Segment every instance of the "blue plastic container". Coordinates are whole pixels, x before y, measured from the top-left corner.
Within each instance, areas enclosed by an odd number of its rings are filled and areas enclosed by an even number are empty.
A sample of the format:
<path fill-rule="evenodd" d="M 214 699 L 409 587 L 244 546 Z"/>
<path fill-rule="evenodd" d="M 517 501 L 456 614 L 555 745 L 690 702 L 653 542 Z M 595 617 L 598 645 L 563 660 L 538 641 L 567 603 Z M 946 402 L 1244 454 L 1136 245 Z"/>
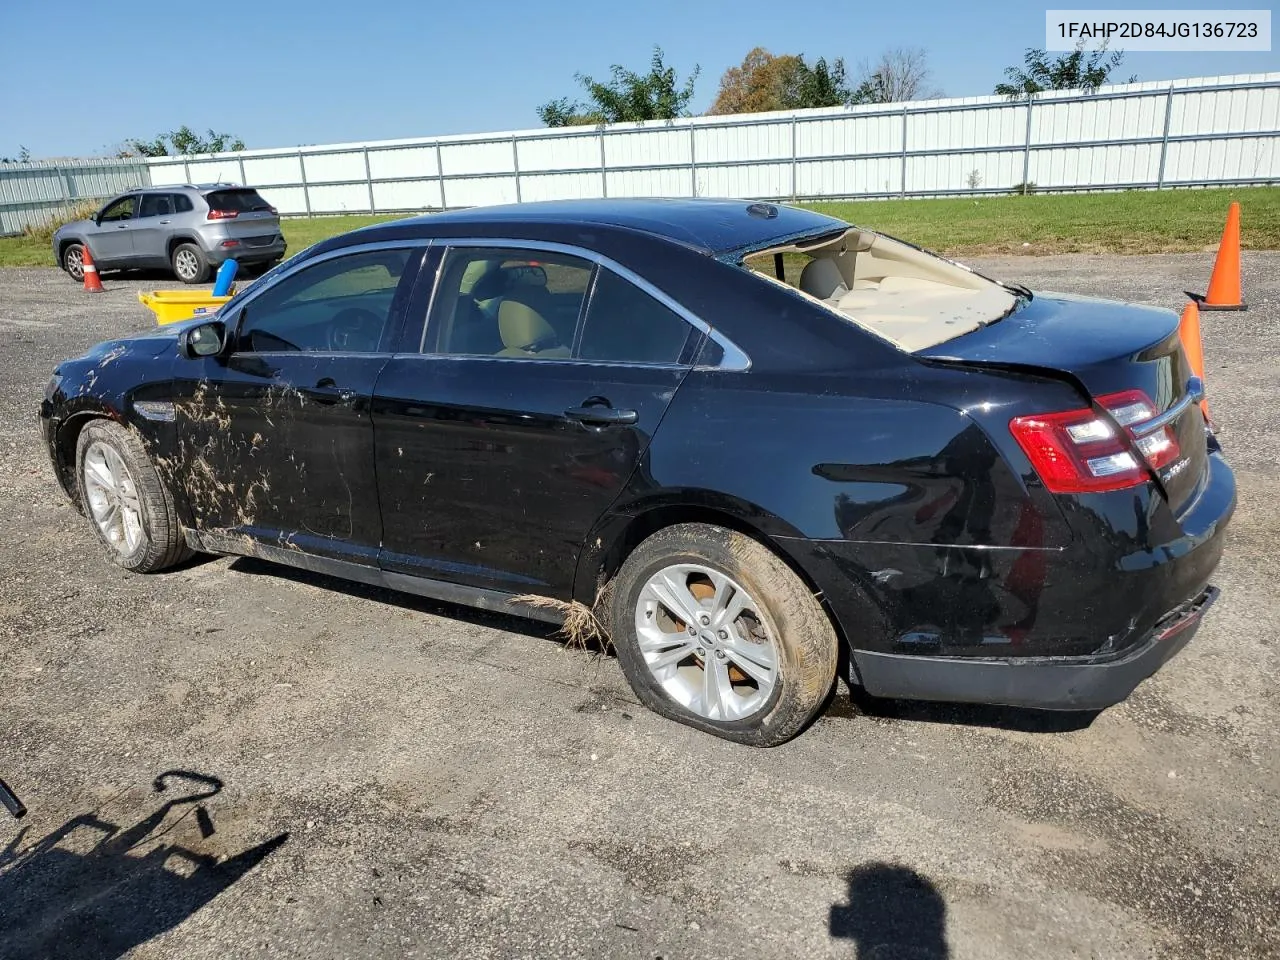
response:
<path fill-rule="evenodd" d="M 227 296 L 232 285 L 238 269 L 238 262 L 234 259 L 227 259 L 218 269 L 212 294 L 216 297 Z"/>

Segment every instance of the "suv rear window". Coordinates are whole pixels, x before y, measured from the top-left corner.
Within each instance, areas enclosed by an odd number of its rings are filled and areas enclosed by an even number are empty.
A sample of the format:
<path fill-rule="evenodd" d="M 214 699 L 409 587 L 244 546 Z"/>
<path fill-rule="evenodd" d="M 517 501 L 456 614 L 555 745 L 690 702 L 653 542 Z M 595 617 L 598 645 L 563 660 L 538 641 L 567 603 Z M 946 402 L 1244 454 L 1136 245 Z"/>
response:
<path fill-rule="evenodd" d="M 205 199 L 211 209 L 220 211 L 241 213 L 245 212 L 271 210 L 270 204 L 253 189 L 217 190 L 206 195 Z"/>

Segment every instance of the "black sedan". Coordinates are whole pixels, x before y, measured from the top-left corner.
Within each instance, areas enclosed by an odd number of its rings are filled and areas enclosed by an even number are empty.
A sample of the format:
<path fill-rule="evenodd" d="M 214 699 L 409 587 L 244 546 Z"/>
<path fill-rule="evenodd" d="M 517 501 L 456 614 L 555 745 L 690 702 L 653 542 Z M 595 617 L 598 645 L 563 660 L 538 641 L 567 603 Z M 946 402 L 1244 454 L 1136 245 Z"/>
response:
<path fill-rule="evenodd" d="M 796 735 L 819 708 L 839 672 L 872 695 L 1090 711 L 1118 702 L 1188 641 L 1217 592 L 1209 585 L 1235 502 L 1234 480 L 1207 422 L 1172 312 L 1042 293 L 999 283 L 907 244 L 808 210 L 739 201 L 601 200 L 476 209 L 379 225 L 322 242 L 272 270 L 208 319 L 103 344 L 57 367 L 40 412 L 57 476 L 119 565 L 139 572 L 161 570 L 197 551 L 250 555 L 404 591 L 606 631 L 636 695 L 657 712 L 738 742 L 770 746 Z"/>

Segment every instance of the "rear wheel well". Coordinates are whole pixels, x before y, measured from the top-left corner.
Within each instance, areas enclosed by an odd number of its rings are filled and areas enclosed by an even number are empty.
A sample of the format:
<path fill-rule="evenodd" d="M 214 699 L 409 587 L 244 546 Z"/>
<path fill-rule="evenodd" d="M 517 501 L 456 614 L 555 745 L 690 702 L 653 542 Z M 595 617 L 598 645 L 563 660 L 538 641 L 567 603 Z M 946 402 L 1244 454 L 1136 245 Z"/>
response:
<path fill-rule="evenodd" d="M 170 238 L 167 244 L 167 253 L 170 260 L 172 260 L 174 253 L 178 247 L 184 244 L 191 244 L 200 247 L 199 242 L 194 238 L 187 236 L 176 236 Z"/>
<path fill-rule="evenodd" d="M 597 593 L 606 589 L 630 554 L 648 537 L 667 527 L 687 523 L 701 523 L 723 527 L 752 538 L 778 557 L 794 572 L 819 601 L 841 642 L 842 658 L 846 655 L 848 644 L 838 619 L 829 606 L 826 598 L 808 573 L 784 550 L 766 534 L 732 513 L 702 506 L 682 505 L 669 505 L 650 510 L 632 519 L 601 556 L 594 585 Z"/>

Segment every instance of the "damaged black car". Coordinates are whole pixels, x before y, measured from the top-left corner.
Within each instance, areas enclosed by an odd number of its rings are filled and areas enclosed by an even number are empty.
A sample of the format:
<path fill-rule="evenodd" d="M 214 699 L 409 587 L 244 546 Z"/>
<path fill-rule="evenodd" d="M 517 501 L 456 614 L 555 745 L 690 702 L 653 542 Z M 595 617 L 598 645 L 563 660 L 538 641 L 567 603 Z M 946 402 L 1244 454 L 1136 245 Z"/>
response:
<path fill-rule="evenodd" d="M 1234 481 L 1202 407 L 1203 385 L 1190 366 L 1171 311 L 1043 293 L 997 282 L 905 243 L 806 209 L 714 200 L 598 200 L 475 209 L 378 225 L 324 241 L 272 270 L 207 318 L 104 344 L 57 367 L 39 414 L 57 476 L 118 565 L 140 572 L 163 570 L 198 552 L 249 555 L 431 597 L 576 625 L 608 635 L 635 694 L 658 713 L 741 743 L 772 746 L 798 734 L 819 709 L 839 674 L 871 695 L 1092 711 L 1120 701 L 1190 640 L 1217 591 L 1210 585 L 1235 501 Z"/>

